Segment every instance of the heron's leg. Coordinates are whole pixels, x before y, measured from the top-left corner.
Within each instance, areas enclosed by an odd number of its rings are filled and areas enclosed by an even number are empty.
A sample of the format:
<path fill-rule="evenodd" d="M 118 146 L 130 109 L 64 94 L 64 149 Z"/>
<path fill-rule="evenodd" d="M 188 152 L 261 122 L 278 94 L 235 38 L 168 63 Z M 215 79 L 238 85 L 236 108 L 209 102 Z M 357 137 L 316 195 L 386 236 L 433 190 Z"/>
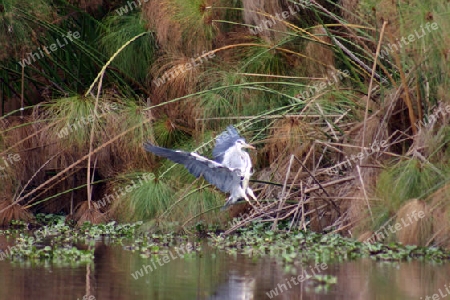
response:
<path fill-rule="evenodd" d="M 257 202 L 258 202 L 257 199 L 257 198 L 254 194 L 251 188 L 247 187 L 246 192 L 251 198 Z"/>
<path fill-rule="evenodd" d="M 221 209 L 221 211 L 225 210 L 228 206 L 235 204 L 237 201 L 237 199 L 231 196 L 227 199 L 227 200 L 225 204 Z M 251 202 L 245 194 L 241 197 L 239 197 L 239 199 L 244 198 L 244 199 L 251 207 L 257 211 L 259 211 L 257 207 L 254 206 L 252 202 Z M 253 196 L 254 198 L 254 193 Z"/>
<path fill-rule="evenodd" d="M 233 199 L 233 197 L 231 196 L 229 197 L 228 198 L 225 204 L 221 209 L 221 211 L 226 210 L 227 207 L 233 204 L 234 204 Z"/>
<path fill-rule="evenodd" d="M 254 210 L 259 211 L 259 210 L 249 199 L 246 195 L 242 198 L 246 199 L 244 200 L 247 201 L 247 202 Z M 256 200 L 256 196 L 254 199 Z M 257 201 L 258 205 L 259 205 L 259 204 Z M 253 196 L 254 198 L 254 195 Z"/>
<path fill-rule="evenodd" d="M 249 187 L 246 188 L 246 193 L 254 200 L 255 200 L 258 205 L 259 207 L 260 205 L 260 204 L 257 199 L 257 198 L 254 194 L 251 188 Z"/>

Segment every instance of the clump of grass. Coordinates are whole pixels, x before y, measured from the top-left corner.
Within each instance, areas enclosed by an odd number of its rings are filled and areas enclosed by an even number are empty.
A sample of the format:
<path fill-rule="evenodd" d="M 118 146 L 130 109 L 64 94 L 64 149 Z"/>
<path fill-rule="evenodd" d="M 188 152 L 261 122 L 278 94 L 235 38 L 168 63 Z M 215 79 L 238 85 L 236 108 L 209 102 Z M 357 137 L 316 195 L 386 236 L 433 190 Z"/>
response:
<path fill-rule="evenodd" d="M 433 245 L 441 246 L 446 248 L 450 248 L 450 185 L 447 181 L 443 185 L 426 199 L 430 206 L 432 224 L 433 228 L 433 235 L 428 239 L 427 244 L 433 243 Z"/>
<path fill-rule="evenodd" d="M 57 141 L 59 141 L 60 147 L 71 149 L 74 145 L 81 147 L 86 146 L 90 138 L 90 134 L 95 112 L 94 113 L 95 100 L 91 97 L 84 97 L 76 95 L 76 96 L 62 98 L 52 101 L 45 109 L 41 117 L 50 122 L 55 121 L 59 121 L 53 127 L 49 128 L 49 138 L 53 137 Z M 104 130 L 103 126 L 98 120 L 96 126 L 100 132 Z"/>
<path fill-rule="evenodd" d="M 218 224 L 222 222 L 224 217 L 218 210 L 224 203 L 224 197 L 223 193 L 212 189 L 212 187 L 205 186 L 203 180 L 197 182 L 203 185 L 197 188 L 198 184 L 189 183 L 196 179 L 194 177 L 185 172 L 183 177 L 191 176 L 190 181 L 185 178 L 180 181 L 180 175 L 173 177 L 167 176 L 158 178 L 152 173 L 133 172 L 119 175 L 111 185 L 115 191 L 109 194 L 116 196 L 111 204 L 109 213 L 112 217 L 123 222 L 138 220 L 155 220 L 161 224 L 159 229 L 164 228 L 164 224 L 174 224 L 190 226 L 194 222 L 203 220 L 208 223 Z"/>
<path fill-rule="evenodd" d="M 401 224 L 402 226 L 401 230 L 396 231 L 396 235 L 397 241 L 405 245 L 416 245 L 425 246 L 429 238 L 432 234 L 432 223 L 430 217 L 429 206 L 424 201 L 420 201 L 416 199 L 413 199 L 404 204 L 397 213 L 395 224 Z"/>
<path fill-rule="evenodd" d="M 158 40 L 166 49 L 178 49 L 183 50 L 185 54 L 192 55 L 211 48 L 211 42 L 218 32 L 217 24 L 212 22 L 217 12 L 207 6 L 205 2 L 200 0 L 179 0 L 159 1 L 151 0 L 147 5 L 143 7 L 143 11 L 150 23 L 150 25 L 156 29 Z"/>
<path fill-rule="evenodd" d="M 265 142 L 265 151 L 268 156 L 268 160 L 273 164 L 281 164 L 285 165 L 286 161 L 289 157 L 292 154 L 299 158 L 304 157 L 310 149 L 313 140 L 325 137 L 315 128 L 308 122 L 308 118 L 297 118 L 293 117 L 291 118 L 283 118 L 279 120 L 276 120 L 271 128 L 268 138 Z M 284 172 L 284 167 L 280 172 Z M 297 169 L 301 166 L 296 165 Z"/>
<path fill-rule="evenodd" d="M 26 1 L 21 0 L 17 1 L 2 1 L 0 16 L 0 23 L 5 24 L 0 29 L 0 47 L 3 49 L 0 54 L 0 61 L 9 58 L 13 57 L 18 60 L 24 58 L 19 55 L 26 55 L 26 53 L 31 51 L 38 46 L 33 44 L 37 37 L 42 35 L 42 27 L 36 27 L 36 24 L 30 20 L 30 16 L 44 20 L 48 21 L 52 20 L 54 11 L 48 2 L 44 0 L 36 0 Z M 35 38 L 30 39 L 30 35 Z"/>
<path fill-rule="evenodd" d="M 190 132 L 186 132 L 184 127 L 178 124 L 169 118 L 165 117 L 161 117 L 160 119 L 153 124 L 153 130 L 155 141 L 160 146 L 169 148 L 176 147 L 180 146 L 180 144 L 187 141 L 191 137 Z"/>
<path fill-rule="evenodd" d="M 114 60 L 112 65 L 118 67 L 120 71 L 141 84 L 143 87 L 147 78 L 148 71 L 154 59 L 156 48 L 155 38 L 151 33 L 135 41 L 125 48 Z M 113 55 L 115 51 L 132 38 L 137 35 L 147 30 L 145 19 L 135 13 L 123 16 L 117 16 L 115 15 L 107 17 L 104 21 L 104 31 L 100 38 L 100 42 L 104 50 L 109 56 Z"/>
<path fill-rule="evenodd" d="M 392 212 L 397 211 L 407 200 L 417 198 L 422 199 L 432 193 L 436 187 L 437 184 L 440 183 L 445 176 L 439 169 L 427 162 L 423 162 L 416 158 L 413 158 L 400 162 L 396 165 L 381 173 L 377 185 L 377 193 L 382 200 L 383 198 L 383 206 L 390 210 Z"/>
<path fill-rule="evenodd" d="M 103 213 L 91 203 L 91 204 L 87 201 L 82 201 L 77 208 L 73 217 L 74 221 L 78 222 L 77 223 L 77 227 L 82 225 L 86 222 L 91 222 L 89 223 L 96 224 L 105 223 L 107 220 L 107 218 L 104 213 Z"/>
<path fill-rule="evenodd" d="M 33 218 L 32 214 L 25 209 L 19 204 L 12 204 L 12 202 L 7 200 L 3 198 L 4 199 L 0 199 L 0 227 L 4 227 L 9 226 L 12 220 L 18 220 L 26 222 L 30 222 Z"/>
<path fill-rule="evenodd" d="M 176 198 L 178 202 L 175 202 L 173 210 L 168 213 L 167 218 L 172 221 L 176 221 L 183 222 L 179 225 L 183 225 L 189 227 L 199 221 L 203 221 L 207 224 L 212 225 L 221 225 L 225 220 L 224 214 L 220 212 L 219 208 L 225 203 L 225 195 L 221 192 L 216 190 L 211 186 L 203 185 L 198 188 L 189 190 L 186 187 L 180 190 Z M 192 185 L 186 185 L 189 187 Z"/>
<path fill-rule="evenodd" d="M 92 139 L 96 153 L 92 160 L 91 168 L 95 169 L 95 181 L 100 182 L 104 179 L 130 168 L 141 167 L 149 164 L 149 157 L 144 155 L 142 144 L 152 135 L 148 123 L 148 114 L 144 112 L 142 104 L 128 99 L 121 99 L 105 91 L 94 113 L 95 103 L 91 97 L 74 96 L 55 100 L 48 104 L 42 104 L 35 109 L 32 115 L 27 118 L 30 122 L 29 126 L 18 126 L 14 131 L 20 133 L 13 137 L 21 137 L 17 142 L 13 139 L 7 140 L 7 145 L 16 143 L 30 153 L 29 157 L 25 160 L 23 156 L 19 163 L 25 165 L 14 169 L 23 173 L 20 179 L 24 185 L 33 176 L 32 181 L 28 186 L 38 187 L 31 191 L 27 190 L 19 196 L 19 200 L 26 193 L 26 201 L 41 203 L 34 208 L 38 212 L 45 208 L 47 212 L 58 211 L 72 212 L 72 208 L 80 201 L 77 191 L 71 196 L 68 192 L 82 188 L 86 182 L 80 182 L 79 172 L 73 176 L 75 164 L 83 162 L 91 135 L 91 129 L 95 129 Z M 56 181 L 45 176 L 50 172 L 55 175 L 55 170 L 62 170 Z M 94 211 L 90 211 L 87 219 L 100 220 Z M 102 187 L 98 185 L 95 189 L 94 197 L 98 194 L 102 194 Z M 56 200 L 53 195 L 62 191 L 67 192 Z M 81 218 L 85 211 L 81 205 L 81 212 L 76 215 Z M 53 184 L 46 186 L 44 182 Z M 71 205 L 75 196 L 75 203 Z M 47 187 L 47 192 L 42 192 Z"/>
<path fill-rule="evenodd" d="M 123 222 L 138 220 L 146 220 L 156 218 L 164 212 L 170 205 L 173 200 L 174 191 L 164 181 L 157 179 L 153 173 L 147 175 L 148 181 L 142 181 L 128 192 L 127 191 L 126 187 L 142 178 L 142 173 L 133 173 L 123 175 L 116 179 L 121 192 L 118 199 L 115 199 L 111 207 L 110 215 Z"/>
<path fill-rule="evenodd" d="M 104 118 L 105 126 L 101 129 L 104 129 L 97 138 L 104 143 L 124 132 L 126 133 L 100 153 L 99 162 L 107 172 L 101 172 L 106 177 L 116 176 L 119 173 L 134 169 L 142 169 L 143 166 L 151 165 L 151 157 L 147 155 L 142 146 L 143 143 L 154 139 L 153 129 L 150 123 L 152 118 L 149 112 L 144 111 L 145 106 L 142 102 L 131 99 L 121 99 L 117 109 L 105 115 Z"/>
<path fill-rule="evenodd" d="M 425 245 L 430 237 L 432 231 L 430 207 L 423 201 L 437 189 L 446 179 L 445 170 L 440 169 L 428 162 L 415 158 L 411 158 L 402 161 L 384 171 L 379 175 L 375 193 L 381 201 L 372 203 L 373 207 L 374 222 L 370 225 L 375 231 L 394 220 L 398 222 L 404 219 L 414 211 L 423 211 L 426 217 L 401 230 L 397 235 L 399 241 L 406 243 Z"/>

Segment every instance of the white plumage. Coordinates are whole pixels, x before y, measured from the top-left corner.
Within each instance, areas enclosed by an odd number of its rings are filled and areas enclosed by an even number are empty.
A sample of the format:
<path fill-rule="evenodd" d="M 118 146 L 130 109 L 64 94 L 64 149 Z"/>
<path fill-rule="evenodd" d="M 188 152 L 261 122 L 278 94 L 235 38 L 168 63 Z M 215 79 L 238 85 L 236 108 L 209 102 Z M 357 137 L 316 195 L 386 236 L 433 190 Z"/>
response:
<path fill-rule="evenodd" d="M 231 193 L 226 203 L 222 209 L 226 208 L 227 206 L 235 203 L 242 198 L 249 202 L 248 196 L 255 200 L 257 199 L 253 192 L 249 186 L 249 181 L 252 174 L 252 164 L 249 154 L 241 148 L 255 148 L 246 143 L 244 138 L 240 137 L 236 130 L 233 126 L 229 126 L 226 130 L 217 137 L 215 147 L 213 150 L 213 160 L 201 156 L 194 152 L 191 153 L 179 150 L 173 150 L 155 146 L 149 143 L 144 144 L 145 150 L 169 159 L 177 163 L 183 164 L 188 171 L 196 177 L 204 176 L 205 180 L 214 185 L 222 191 L 226 193 Z"/>

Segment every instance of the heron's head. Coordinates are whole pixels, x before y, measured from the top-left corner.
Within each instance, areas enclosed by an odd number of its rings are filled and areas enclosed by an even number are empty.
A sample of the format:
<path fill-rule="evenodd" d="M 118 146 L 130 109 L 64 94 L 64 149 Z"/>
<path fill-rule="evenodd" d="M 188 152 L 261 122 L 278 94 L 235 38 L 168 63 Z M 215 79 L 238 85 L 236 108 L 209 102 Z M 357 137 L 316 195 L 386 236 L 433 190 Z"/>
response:
<path fill-rule="evenodd" d="M 255 148 L 255 147 L 247 143 L 246 143 L 244 139 L 239 139 L 237 140 L 236 140 L 235 144 L 239 149 L 244 148 L 256 149 Z"/>

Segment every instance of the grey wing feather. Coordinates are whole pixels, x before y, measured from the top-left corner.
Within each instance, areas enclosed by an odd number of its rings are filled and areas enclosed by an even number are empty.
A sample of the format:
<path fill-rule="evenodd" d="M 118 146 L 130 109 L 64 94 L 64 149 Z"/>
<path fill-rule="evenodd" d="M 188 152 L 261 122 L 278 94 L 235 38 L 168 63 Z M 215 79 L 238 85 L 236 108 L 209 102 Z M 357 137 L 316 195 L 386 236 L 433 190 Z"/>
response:
<path fill-rule="evenodd" d="M 196 154 L 178 150 L 173 150 L 155 146 L 149 143 L 145 143 L 143 148 L 147 151 L 166 158 L 176 163 L 183 164 L 187 170 L 197 178 L 203 176 L 205 180 L 214 185 L 222 191 L 226 193 L 231 192 L 233 188 L 240 185 L 241 177 L 238 173 L 239 172 L 223 166 L 216 162 L 203 157 Z"/>
<path fill-rule="evenodd" d="M 226 128 L 227 129 L 218 136 L 217 135 L 215 147 L 212 152 L 213 159 L 217 162 L 222 163 L 224 158 L 224 154 L 228 148 L 229 148 L 235 144 L 236 140 L 237 140 L 241 138 L 241 137 L 235 128 L 231 125 Z"/>

